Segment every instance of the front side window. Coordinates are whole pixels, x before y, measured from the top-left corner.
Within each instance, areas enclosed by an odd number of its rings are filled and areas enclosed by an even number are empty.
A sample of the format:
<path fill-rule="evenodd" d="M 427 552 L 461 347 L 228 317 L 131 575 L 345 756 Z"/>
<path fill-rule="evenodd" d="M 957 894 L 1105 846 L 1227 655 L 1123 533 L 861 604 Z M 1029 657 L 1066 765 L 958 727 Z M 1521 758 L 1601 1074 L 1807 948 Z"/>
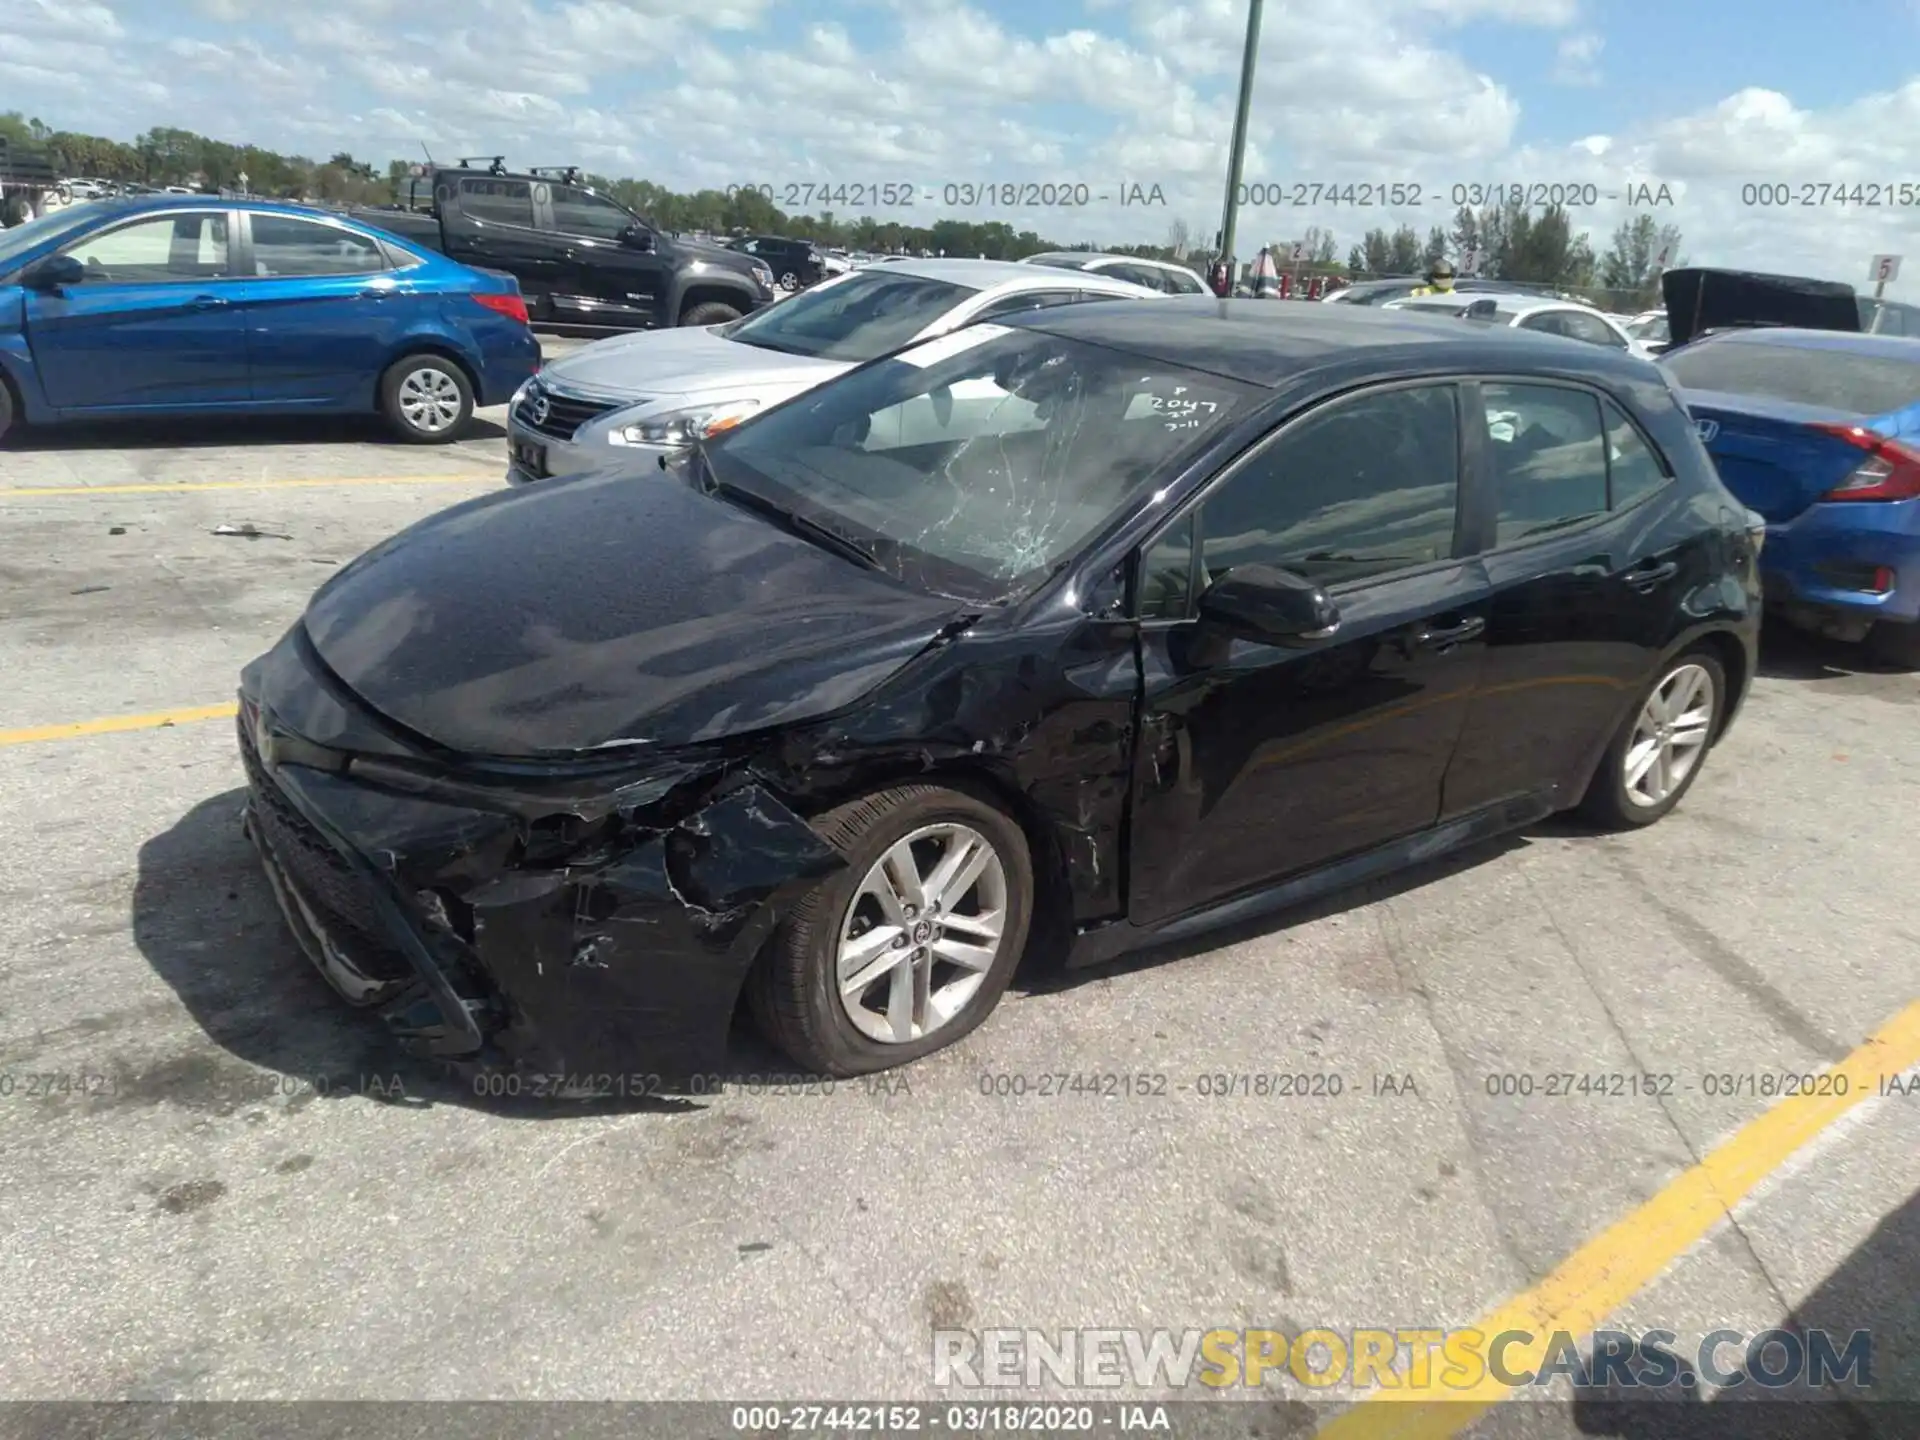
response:
<path fill-rule="evenodd" d="M 1498 498 L 1496 544 L 1504 545 L 1577 524 L 1608 512 L 1607 454 L 1599 399 L 1588 392 L 1550 385 L 1487 385 L 1482 387 L 1490 459 Z"/>
<path fill-rule="evenodd" d="M 1608 324 L 1596 316 L 1579 312 L 1570 311 L 1561 313 L 1562 332 L 1572 338 L 1593 344 L 1624 349 L 1624 342 Z"/>
<path fill-rule="evenodd" d="M 736 321 L 720 332 L 729 339 L 783 353 L 857 363 L 871 360 L 902 346 L 978 292 L 973 288 L 886 270 L 854 272 Z"/>
<path fill-rule="evenodd" d="M 616 204 L 581 187 L 555 184 L 551 189 L 551 203 L 555 229 L 561 233 L 588 238 L 617 241 L 636 224 L 634 217 Z"/>
<path fill-rule="evenodd" d="M 938 593 L 989 602 L 1009 598 L 1042 579 L 1259 393 L 1232 381 L 1030 330 L 979 324 L 926 342 L 819 388 L 733 431 L 707 450 L 712 478 L 831 528 L 869 552 L 878 568 Z"/>
<path fill-rule="evenodd" d="M 487 177 L 469 177 L 460 181 L 460 206 L 467 216 L 488 223 L 533 228 L 535 223 L 530 183 Z"/>
<path fill-rule="evenodd" d="M 390 268 L 381 247 L 370 238 L 338 227 L 290 217 L 256 214 L 250 217 L 254 274 L 258 277 L 316 277 L 380 273 Z"/>
<path fill-rule="evenodd" d="M 1388 391 L 1337 402 L 1290 425 L 1229 477 L 1199 508 L 1204 583 L 1213 583 L 1234 567 L 1255 564 L 1287 569 L 1323 585 L 1349 583 L 1443 559 L 1454 553 L 1459 478 L 1457 421 L 1452 386 L 1434 385 Z"/>
<path fill-rule="evenodd" d="M 148 283 L 219 278 L 229 274 L 228 224 L 225 214 L 172 214 L 151 218 L 85 237 L 65 247 L 62 253 L 83 262 L 86 283 Z"/>

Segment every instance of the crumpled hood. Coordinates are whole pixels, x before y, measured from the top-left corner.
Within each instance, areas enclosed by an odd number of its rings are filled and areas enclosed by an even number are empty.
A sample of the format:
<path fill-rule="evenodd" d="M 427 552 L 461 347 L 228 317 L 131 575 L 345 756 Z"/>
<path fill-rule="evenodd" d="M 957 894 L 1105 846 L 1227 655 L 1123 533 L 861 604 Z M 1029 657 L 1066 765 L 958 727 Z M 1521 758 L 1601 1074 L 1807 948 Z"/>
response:
<path fill-rule="evenodd" d="M 573 385 L 596 394 L 612 396 L 678 396 L 766 386 L 818 384 L 852 367 L 846 363 L 789 355 L 722 337 L 717 326 L 637 332 L 593 343 L 546 366 L 541 375 L 561 385 Z"/>
<path fill-rule="evenodd" d="M 619 470 L 558 484 L 497 492 L 439 513 L 389 539 L 339 572 L 313 597 L 303 623 L 320 658 L 373 710 L 444 747 L 497 758 L 551 756 L 628 742 L 684 745 L 816 717 L 851 704 L 905 665 L 964 609 L 953 600 L 921 594 L 666 476 L 641 484 Z"/>

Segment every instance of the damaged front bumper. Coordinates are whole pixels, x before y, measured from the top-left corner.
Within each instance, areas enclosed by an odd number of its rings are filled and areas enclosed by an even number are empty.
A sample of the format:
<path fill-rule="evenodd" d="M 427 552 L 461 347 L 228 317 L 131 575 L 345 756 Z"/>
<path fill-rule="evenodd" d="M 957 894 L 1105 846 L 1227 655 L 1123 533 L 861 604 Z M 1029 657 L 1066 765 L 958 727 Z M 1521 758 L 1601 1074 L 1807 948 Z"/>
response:
<path fill-rule="evenodd" d="M 525 813 L 402 792 L 391 762 L 326 747 L 292 729 L 243 688 L 238 737 L 250 787 L 244 822 L 294 938 L 331 987 L 350 1004 L 376 1012 L 403 1049 L 473 1069 L 506 1068 L 550 1078 L 553 1091 L 585 1094 L 700 1093 L 723 1075 L 728 1028 L 745 975 L 779 919 L 805 891 L 844 861 L 805 821 L 752 777 L 720 778 L 676 819 L 651 824 L 644 804 L 598 817 L 591 844 L 565 856 L 542 858 L 541 827 Z"/>

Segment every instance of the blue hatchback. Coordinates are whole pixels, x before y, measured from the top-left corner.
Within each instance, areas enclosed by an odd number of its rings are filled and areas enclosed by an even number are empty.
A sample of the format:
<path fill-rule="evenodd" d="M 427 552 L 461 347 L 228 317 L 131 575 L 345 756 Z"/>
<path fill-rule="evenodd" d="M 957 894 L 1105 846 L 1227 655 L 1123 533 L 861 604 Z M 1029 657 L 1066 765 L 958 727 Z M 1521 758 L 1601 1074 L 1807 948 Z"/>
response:
<path fill-rule="evenodd" d="M 1866 640 L 1889 660 L 1920 668 L 1920 339 L 1763 327 L 1709 334 L 1663 356 L 1728 490 L 1768 521 L 1761 564 L 1769 602 L 1810 628 L 1842 640 Z"/>
<path fill-rule="evenodd" d="M 319 209 L 206 196 L 145 196 L 81 204 L 0 233 L 0 435 L 14 425 L 194 413 L 380 413 L 404 441 L 439 444 L 460 438 L 476 407 L 503 403 L 540 366 L 540 349 L 514 278 L 474 269 Z"/>

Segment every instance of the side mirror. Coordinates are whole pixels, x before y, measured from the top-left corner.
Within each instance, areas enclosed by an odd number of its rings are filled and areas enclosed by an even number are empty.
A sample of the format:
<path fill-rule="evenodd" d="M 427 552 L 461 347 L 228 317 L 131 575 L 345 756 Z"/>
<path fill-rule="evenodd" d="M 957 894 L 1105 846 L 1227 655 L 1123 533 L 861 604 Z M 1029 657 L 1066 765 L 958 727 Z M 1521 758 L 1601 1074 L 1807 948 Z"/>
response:
<path fill-rule="evenodd" d="M 69 286 L 85 283 L 86 269 L 81 261 L 71 255 L 56 255 L 47 258 L 30 267 L 21 278 L 21 283 L 29 288 L 41 291 L 57 291 Z"/>
<path fill-rule="evenodd" d="M 621 242 L 625 247 L 644 253 L 651 253 L 656 247 L 656 241 L 653 232 L 641 226 L 629 226 L 621 235 Z"/>
<path fill-rule="evenodd" d="M 1237 637 L 1264 643 L 1287 643 L 1324 640 L 1336 634 L 1341 623 L 1338 608 L 1321 587 L 1292 571 L 1261 565 L 1246 565 L 1231 570 L 1210 585 L 1199 598 L 1200 618 Z"/>

